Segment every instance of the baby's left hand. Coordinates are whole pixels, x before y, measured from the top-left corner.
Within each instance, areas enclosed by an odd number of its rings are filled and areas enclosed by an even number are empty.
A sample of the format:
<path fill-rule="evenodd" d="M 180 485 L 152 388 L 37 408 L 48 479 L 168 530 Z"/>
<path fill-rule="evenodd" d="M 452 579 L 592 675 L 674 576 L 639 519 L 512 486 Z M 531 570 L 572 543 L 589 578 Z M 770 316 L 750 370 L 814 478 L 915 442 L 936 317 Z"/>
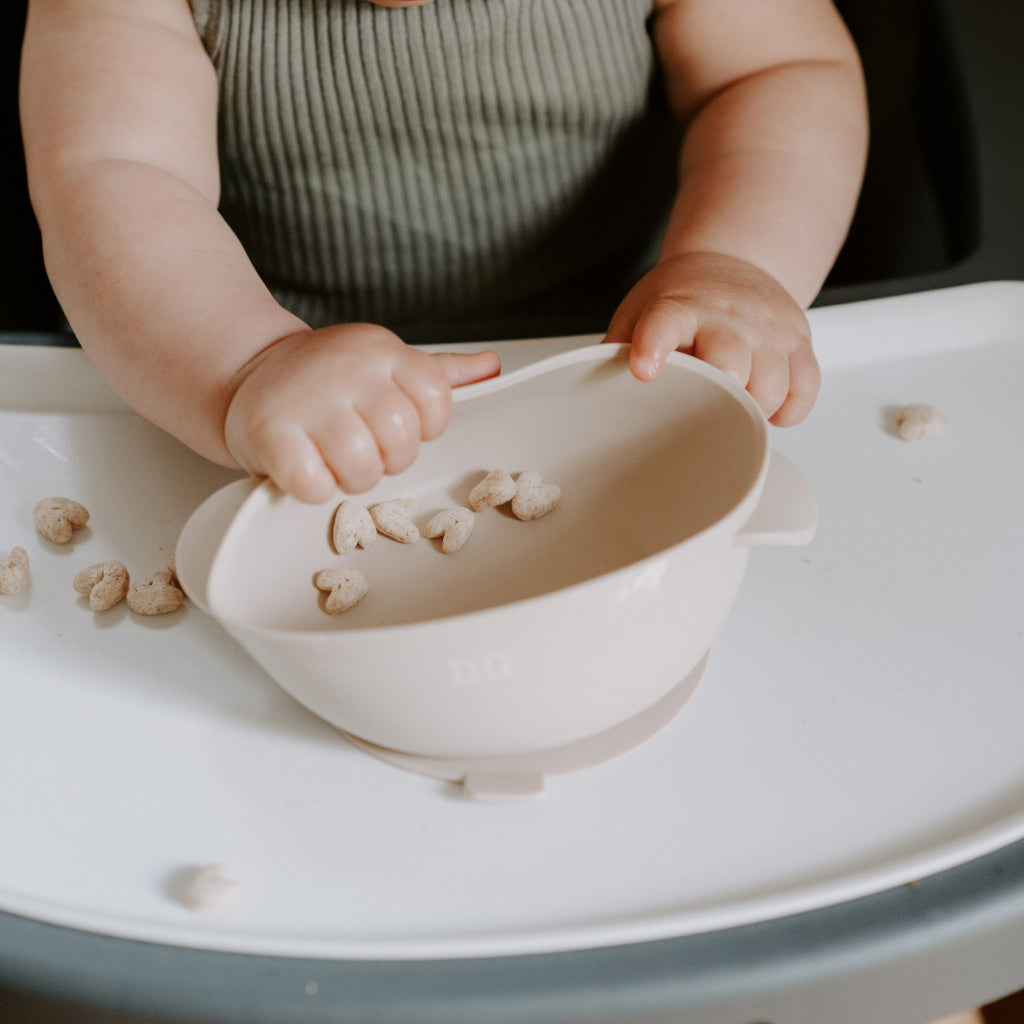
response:
<path fill-rule="evenodd" d="M 812 409 L 820 384 L 820 371 L 812 349 L 809 324 L 801 307 L 772 276 L 740 258 L 699 251 L 665 259 L 645 275 L 626 296 L 612 319 L 605 342 L 631 344 L 630 369 L 639 380 L 650 381 L 659 374 L 669 354 L 675 350 L 690 353 L 733 376 L 753 396 L 771 422 L 784 427 L 800 422 Z"/>

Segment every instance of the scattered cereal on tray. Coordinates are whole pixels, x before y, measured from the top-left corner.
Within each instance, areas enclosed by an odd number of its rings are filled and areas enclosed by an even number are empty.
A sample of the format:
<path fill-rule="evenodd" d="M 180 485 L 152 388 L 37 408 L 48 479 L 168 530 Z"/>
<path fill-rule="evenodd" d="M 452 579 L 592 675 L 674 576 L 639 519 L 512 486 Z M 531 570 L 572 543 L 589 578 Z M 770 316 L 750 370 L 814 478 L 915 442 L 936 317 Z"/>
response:
<path fill-rule="evenodd" d="M 378 503 L 370 507 L 369 513 L 378 532 L 402 543 L 411 543 L 419 539 L 420 533 L 411 516 L 415 514 L 418 508 L 417 502 L 413 499 L 395 499 Z"/>
<path fill-rule="evenodd" d="M 339 614 L 351 608 L 365 597 L 369 589 L 368 579 L 362 571 L 350 568 L 344 569 L 325 569 L 316 574 L 314 582 L 317 589 L 327 594 L 324 606 L 327 613 L 333 615 Z"/>
<path fill-rule="evenodd" d="M 377 529 L 369 512 L 362 504 L 346 499 L 339 505 L 334 514 L 332 526 L 332 544 L 336 552 L 342 555 L 350 553 L 357 547 L 368 548 L 377 538 Z"/>
<path fill-rule="evenodd" d="M 28 583 L 30 576 L 29 559 L 26 550 L 21 547 L 14 547 L 5 561 L 0 561 L 0 594 L 7 595 L 14 595 L 20 593 Z"/>
<path fill-rule="evenodd" d="M 905 440 L 915 441 L 939 434 L 945 430 L 947 421 L 942 411 L 930 405 L 924 404 L 912 404 L 906 406 L 898 411 L 895 418 L 896 429 L 899 436 Z"/>
<path fill-rule="evenodd" d="M 94 611 L 106 611 L 118 604 L 128 594 L 130 582 L 129 573 L 123 562 L 112 560 L 94 564 L 77 572 L 72 584 L 76 592 L 89 598 L 90 608 Z"/>
<path fill-rule="evenodd" d="M 33 511 L 34 522 L 39 533 L 44 537 L 54 543 L 65 544 L 70 541 L 74 530 L 84 527 L 89 519 L 89 512 L 82 504 L 64 497 L 52 497 L 43 499 L 36 504 Z"/>
<path fill-rule="evenodd" d="M 556 484 L 544 483 L 541 474 L 535 471 L 527 471 L 519 474 L 516 483 L 516 491 L 511 504 L 513 514 L 521 520 L 534 520 L 546 514 L 556 507 L 561 497 L 561 490 Z"/>
<path fill-rule="evenodd" d="M 469 508 L 474 511 L 481 511 L 485 509 L 499 506 L 511 500 L 516 492 L 516 484 L 511 475 L 506 469 L 491 469 L 470 491 L 468 499 Z"/>
<path fill-rule="evenodd" d="M 172 575 L 168 572 L 157 572 L 148 576 L 143 580 L 132 584 L 127 593 L 127 602 L 130 609 L 138 614 L 147 615 L 163 615 L 178 610 L 184 602 L 184 594 L 172 581 Z"/>
<path fill-rule="evenodd" d="M 464 507 L 455 507 L 438 512 L 430 518 L 423 528 L 423 535 L 431 539 L 442 537 L 442 551 L 446 554 L 454 553 L 462 548 L 473 529 L 476 515 L 471 509 Z"/>
<path fill-rule="evenodd" d="M 182 903 L 191 910 L 207 910 L 220 908 L 233 902 L 241 893 L 241 884 L 226 876 L 224 866 L 220 864 L 209 864 L 194 869 L 184 881 L 181 896 Z"/>

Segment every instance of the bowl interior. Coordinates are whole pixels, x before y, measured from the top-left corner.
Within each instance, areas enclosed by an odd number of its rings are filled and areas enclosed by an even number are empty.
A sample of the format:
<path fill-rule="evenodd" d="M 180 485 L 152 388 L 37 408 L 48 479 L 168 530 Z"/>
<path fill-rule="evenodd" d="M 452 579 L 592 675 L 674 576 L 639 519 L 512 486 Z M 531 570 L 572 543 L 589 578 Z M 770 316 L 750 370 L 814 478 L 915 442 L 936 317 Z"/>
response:
<path fill-rule="evenodd" d="M 505 506 L 477 513 L 472 535 L 460 552 L 443 555 L 439 541 L 423 539 L 407 545 L 381 537 L 368 549 L 337 556 L 329 541 L 333 513 L 344 494 L 321 505 L 303 505 L 264 483 L 251 493 L 228 528 L 209 573 L 208 598 L 213 613 L 229 621 L 268 629 L 336 632 L 405 625 L 473 612 L 556 592 L 629 565 L 681 543 L 721 521 L 750 496 L 767 462 L 767 430 L 757 406 L 724 376 L 689 356 L 674 355 L 657 381 L 643 384 L 631 377 L 623 350 L 608 345 L 574 351 L 458 393 L 452 421 L 443 438 L 425 445 L 412 468 L 354 499 L 365 505 L 394 498 L 415 498 L 420 525 L 437 510 L 467 503 L 469 490 L 489 469 L 536 470 L 563 490 L 559 507 L 541 519 L 520 522 Z M 359 605 L 340 615 L 328 616 L 312 579 L 320 569 L 349 566 L 366 572 L 371 588 Z"/>

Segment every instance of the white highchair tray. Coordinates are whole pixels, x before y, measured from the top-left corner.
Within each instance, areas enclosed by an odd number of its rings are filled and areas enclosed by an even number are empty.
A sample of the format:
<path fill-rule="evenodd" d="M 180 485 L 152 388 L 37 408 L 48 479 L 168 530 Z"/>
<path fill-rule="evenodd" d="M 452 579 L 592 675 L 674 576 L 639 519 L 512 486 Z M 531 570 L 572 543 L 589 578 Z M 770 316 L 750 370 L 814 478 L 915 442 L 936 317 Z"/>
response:
<path fill-rule="evenodd" d="M 1018 392 L 1024 373 L 1024 285 L 987 285 L 816 311 L 811 315 L 826 379 L 817 408 L 805 425 L 772 434 L 772 445 L 799 465 L 819 497 L 821 527 L 808 548 L 756 551 L 700 687 L 683 712 L 638 749 L 614 761 L 555 780 L 542 800 L 490 805 L 466 800 L 457 788 L 368 758 L 280 691 L 216 625 L 193 606 L 163 619 L 143 620 L 123 609 L 91 614 L 70 586 L 78 567 L 119 557 L 137 574 L 158 569 L 192 510 L 233 476 L 208 466 L 125 409 L 99 382 L 79 351 L 0 348 L 0 555 L 19 543 L 29 551 L 34 576 L 26 593 L 0 598 L 0 821 L 0 909 L 66 926 L 177 945 L 287 956 L 390 959 L 539 953 L 690 934 L 822 907 L 948 868 L 1024 836 L 1024 688 L 1020 684 L 1024 485 L 1018 448 L 1024 427 Z M 216 912 L 188 912 L 175 898 L 182 869 L 218 860 L 243 887 L 238 901 Z M 52 493 L 75 497 L 93 512 L 89 527 L 63 550 L 47 544 L 31 528 L 31 505 Z M 892 409 L 908 402 L 934 403 L 949 417 L 946 434 L 915 444 L 901 441 L 891 429 Z M 563 340 L 501 347 L 509 366 L 582 342 Z"/>

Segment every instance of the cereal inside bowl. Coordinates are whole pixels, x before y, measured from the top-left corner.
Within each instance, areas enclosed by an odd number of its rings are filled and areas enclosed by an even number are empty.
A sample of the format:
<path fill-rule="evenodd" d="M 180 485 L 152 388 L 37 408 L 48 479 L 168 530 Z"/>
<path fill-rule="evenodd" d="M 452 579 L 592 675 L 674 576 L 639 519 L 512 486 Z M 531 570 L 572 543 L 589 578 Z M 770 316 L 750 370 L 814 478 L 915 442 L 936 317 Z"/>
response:
<path fill-rule="evenodd" d="M 458 391 L 451 425 L 441 440 L 425 445 L 413 467 L 363 495 L 338 495 L 321 505 L 303 505 L 265 483 L 251 491 L 225 533 L 208 572 L 208 608 L 279 684 L 333 725 L 377 745 L 433 756 L 495 756 L 537 750 L 582 739 L 627 719 L 663 696 L 703 658 L 738 590 L 749 546 L 740 533 L 758 505 L 771 461 L 764 418 L 751 399 L 723 375 L 693 358 L 674 354 L 656 383 L 639 383 L 629 374 L 625 350 L 594 345 Z M 363 509 L 376 522 L 377 536 L 365 545 L 336 542 L 343 504 L 346 525 Z M 804 539 L 809 513 L 804 499 L 799 528 L 776 531 L 777 538 Z"/>

